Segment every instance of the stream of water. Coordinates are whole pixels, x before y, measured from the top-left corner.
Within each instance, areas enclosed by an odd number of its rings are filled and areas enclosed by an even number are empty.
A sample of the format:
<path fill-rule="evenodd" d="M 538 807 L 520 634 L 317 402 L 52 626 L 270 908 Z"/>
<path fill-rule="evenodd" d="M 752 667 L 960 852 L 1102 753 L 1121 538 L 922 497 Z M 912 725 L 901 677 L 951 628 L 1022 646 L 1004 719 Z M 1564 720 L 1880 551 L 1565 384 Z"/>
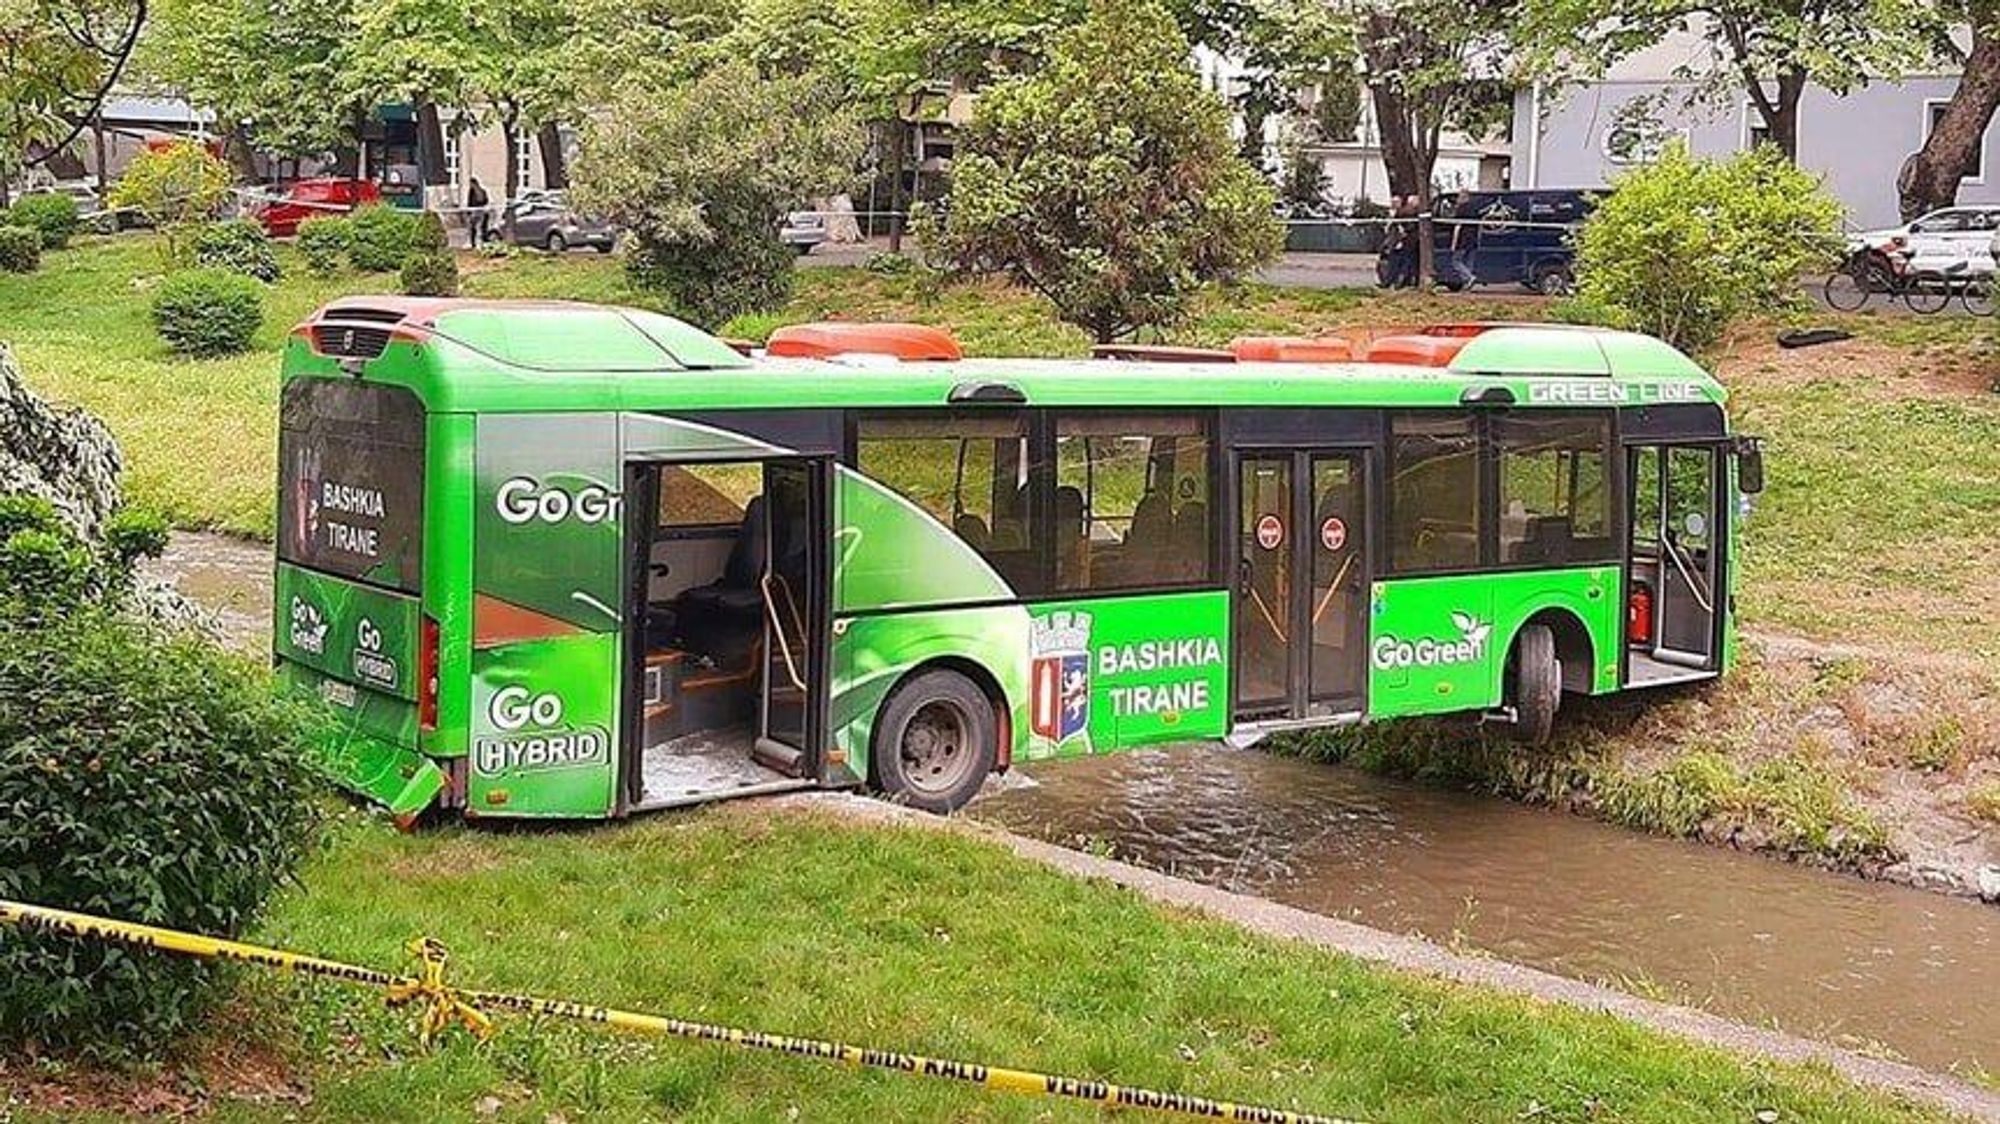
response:
<path fill-rule="evenodd" d="M 1380 778 L 1353 769 L 1216 746 L 1193 746 L 1027 766 L 1013 783 L 992 786 L 971 808 L 975 817 L 1053 842 L 1109 849 L 1115 857 L 1225 888 L 1614 986 L 1853 1047 L 1880 1050 L 1941 1071 L 2000 1070 L 2000 909 L 1696 844 L 1650 837 L 1569 815 Z"/>

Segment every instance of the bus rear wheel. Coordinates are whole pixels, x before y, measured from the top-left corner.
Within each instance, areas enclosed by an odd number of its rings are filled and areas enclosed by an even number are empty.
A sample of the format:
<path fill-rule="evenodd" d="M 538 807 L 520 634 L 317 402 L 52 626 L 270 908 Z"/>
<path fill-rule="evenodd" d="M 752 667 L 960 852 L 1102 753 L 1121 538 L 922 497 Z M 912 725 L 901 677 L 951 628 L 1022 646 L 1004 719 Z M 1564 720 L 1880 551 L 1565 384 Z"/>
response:
<path fill-rule="evenodd" d="M 943 669 L 925 672 L 897 688 L 882 709 L 872 741 L 872 770 L 878 790 L 900 803 L 938 814 L 955 811 L 974 796 L 995 764 L 996 725 L 992 705 L 983 691 L 963 675 Z"/>
<path fill-rule="evenodd" d="M 1515 641 L 1511 671 L 1512 703 L 1515 714 L 1515 734 L 1521 741 L 1537 745 L 1545 743 L 1551 735 L 1562 692 L 1561 664 L 1557 656 L 1554 633 L 1547 625 L 1529 624 L 1521 630 Z"/>

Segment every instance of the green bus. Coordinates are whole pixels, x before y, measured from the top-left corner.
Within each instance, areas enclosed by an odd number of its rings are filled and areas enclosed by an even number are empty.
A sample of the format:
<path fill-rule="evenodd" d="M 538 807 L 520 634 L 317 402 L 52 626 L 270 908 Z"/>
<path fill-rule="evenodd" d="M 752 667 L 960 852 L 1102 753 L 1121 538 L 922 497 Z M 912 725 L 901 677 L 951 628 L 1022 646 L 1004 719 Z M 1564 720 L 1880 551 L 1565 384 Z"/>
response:
<path fill-rule="evenodd" d="M 1456 325 L 1313 340 L 1242 339 L 1226 351 L 1112 348 L 1089 360 L 966 360 L 948 335 L 915 325 L 803 325 L 750 352 L 655 313 L 578 304 L 353 298 L 326 306 L 292 332 L 283 360 L 274 654 L 279 676 L 341 716 L 320 764 L 406 823 L 430 809 L 470 817 L 601 817 L 793 788 L 861 786 L 928 810 L 951 811 L 1011 763 L 1200 738 L 1248 744 L 1275 731 L 1466 711 L 1545 737 L 1562 699 L 1714 677 L 1733 663 L 1731 607 L 1740 496 L 1762 486 L 1758 443 L 1728 432 L 1721 386 L 1678 351 L 1645 336 L 1558 326 Z"/>

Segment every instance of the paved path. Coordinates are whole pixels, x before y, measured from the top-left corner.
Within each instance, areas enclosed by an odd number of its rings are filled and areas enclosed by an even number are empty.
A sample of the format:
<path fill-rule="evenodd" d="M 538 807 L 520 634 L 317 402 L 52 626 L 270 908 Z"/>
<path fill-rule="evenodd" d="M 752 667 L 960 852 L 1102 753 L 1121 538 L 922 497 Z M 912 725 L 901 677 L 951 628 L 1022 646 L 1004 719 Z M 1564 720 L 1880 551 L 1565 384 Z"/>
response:
<path fill-rule="evenodd" d="M 1001 844 L 1020 856 L 1071 875 L 1107 881 L 1162 904 L 1198 911 L 1261 934 L 1301 942 L 1397 969 L 1616 1016 L 1655 1030 L 1752 1057 L 1790 1064 L 1821 1063 L 1854 1083 L 1899 1094 L 1980 1120 L 2000 1122 L 2000 1093 L 1899 1062 L 1869 1056 L 1773 1030 L 1750 1026 L 1694 1009 L 1661 1002 L 1489 958 L 1460 956 L 1422 938 L 1394 934 L 1265 900 L 1187 881 L 1162 873 L 1019 836 L 976 821 L 933 816 L 848 793 L 813 793 L 776 798 L 784 805 L 823 811 L 869 822 L 962 832 Z"/>

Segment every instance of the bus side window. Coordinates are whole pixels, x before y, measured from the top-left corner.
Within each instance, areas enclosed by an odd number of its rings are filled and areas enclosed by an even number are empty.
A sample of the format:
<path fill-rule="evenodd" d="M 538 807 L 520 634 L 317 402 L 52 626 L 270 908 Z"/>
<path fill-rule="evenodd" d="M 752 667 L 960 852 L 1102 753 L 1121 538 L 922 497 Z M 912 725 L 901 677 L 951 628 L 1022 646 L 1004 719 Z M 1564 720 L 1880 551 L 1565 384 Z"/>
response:
<path fill-rule="evenodd" d="M 1057 585 L 1063 591 L 1101 591 L 1181 585 L 1210 580 L 1209 441 L 1204 417 L 1187 414 L 1096 415 L 1079 413 L 1059 416 L 1056 426 L 1056 492 L 1054 538 Z"/>
<path fill-rule="evenodd" d="M 1617 558 L 1610 532 L 1611 508 L 1605 470 L 1611 427 L 1608 416 L 1544 415 L 1524 414 L 1495 418 L 1492 424 L 1499 466 L 1499 559 L 1502 565 L 1563 565 L 1611 561 Z"/>
<path fill-rule="evenodd" d="M 1404 414 L 1392 416 L 1391 477 L 1388 529 L 1392 570 L 1403 573 L 1469 569 L 1480 565 L 1480 492 L 1477 438 L 1471 416 L 1432 416 Z"/>

